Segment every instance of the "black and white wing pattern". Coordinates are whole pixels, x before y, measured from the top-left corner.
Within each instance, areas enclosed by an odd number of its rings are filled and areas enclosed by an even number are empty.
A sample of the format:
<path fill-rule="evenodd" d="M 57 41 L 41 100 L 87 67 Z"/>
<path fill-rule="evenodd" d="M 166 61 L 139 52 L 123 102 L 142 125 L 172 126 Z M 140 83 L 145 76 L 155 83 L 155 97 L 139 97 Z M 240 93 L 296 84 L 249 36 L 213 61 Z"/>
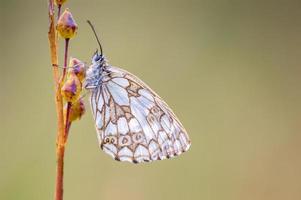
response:
<path fill-rule="evenodd" d="M 98 87 L 93 90 L 90 99 L 92 110 L 96 125 L 98 139 L 101 149 L 118 161 L 127 161 L 137 163 L 146 162 L 174 157 L 188 150 L 190 146 L 190 140 L 183 126 L 165 102 L 153 91 L 148 86 L 135 76 L 128 72 L 119 68 L 107 65 L 101 74 L 101 82 Z"/>

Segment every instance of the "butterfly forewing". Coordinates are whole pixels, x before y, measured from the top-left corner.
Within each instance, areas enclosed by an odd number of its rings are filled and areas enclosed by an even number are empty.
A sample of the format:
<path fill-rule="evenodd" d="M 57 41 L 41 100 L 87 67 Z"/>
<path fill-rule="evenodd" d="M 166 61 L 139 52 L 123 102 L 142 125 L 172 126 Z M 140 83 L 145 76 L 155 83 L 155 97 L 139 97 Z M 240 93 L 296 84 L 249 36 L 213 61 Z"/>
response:
<path fill-rule="evenodd" d="M 127 161 L 137 163 L 163 159 L 175 156 L 187 151 L 190 145 L 190 141 L 184 128 L 175 115 L 163 100 L 143 82 L 135 76 L 128 72 L 117 67 L 107 66 L 102 73 L 101 84 L 92 91 L 90 101 L 96 125 L 99 142 L 102 149 L 107 153 L 117 160 L 122 161 Z"/>

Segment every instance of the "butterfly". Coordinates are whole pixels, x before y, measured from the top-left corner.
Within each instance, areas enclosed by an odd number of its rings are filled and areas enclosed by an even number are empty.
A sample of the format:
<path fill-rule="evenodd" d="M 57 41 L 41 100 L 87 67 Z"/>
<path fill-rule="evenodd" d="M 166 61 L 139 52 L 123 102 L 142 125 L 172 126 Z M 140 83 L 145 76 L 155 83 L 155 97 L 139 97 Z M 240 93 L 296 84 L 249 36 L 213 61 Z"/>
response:
<path fill-rule="evenodd" d="M 169 158 L 179 155 L 188 150 L 191 144 L 190 140 L 186 131 L 176 116 L 165 102 L 148 86 L 142 81 L 134 75 L 120 68 L 112 66 L 108 63 L 102 52 L 102 48 L 92 24 L 88 21 L 95 35 L 100 48 L 100 53 L 96 52 L 92 58 L 92 63 L 86 72 L 85 88 L 91 91 L 90 103 L 96 127 L 99 144 L 102 150 L 118 161 L 126 161 L 136 163 L 147 162 Z"/>

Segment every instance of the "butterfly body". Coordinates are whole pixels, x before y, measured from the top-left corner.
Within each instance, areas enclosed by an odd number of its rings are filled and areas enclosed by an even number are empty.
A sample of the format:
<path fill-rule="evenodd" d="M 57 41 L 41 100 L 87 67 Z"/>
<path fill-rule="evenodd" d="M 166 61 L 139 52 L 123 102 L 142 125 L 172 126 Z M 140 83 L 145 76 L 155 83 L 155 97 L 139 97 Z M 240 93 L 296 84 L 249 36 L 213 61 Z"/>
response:
<path fill-rule="evenodd" d="M 127 161 L 135 163 L 147 162 L 157 160 L 174 157 L 188 150 L 190 146 L 190 141 L 186 131 L 175 115 L 164 101 L 149 87 L 137 77 L 126 71 L 108 64 L 103 55 L 96 53 L 92 59 L 92 65 L 88 68 L 86 77 L 85 88 L 91 91 L 90 103 L 95 122 L 100 147 L 115 159 L 119 161 Z"/>

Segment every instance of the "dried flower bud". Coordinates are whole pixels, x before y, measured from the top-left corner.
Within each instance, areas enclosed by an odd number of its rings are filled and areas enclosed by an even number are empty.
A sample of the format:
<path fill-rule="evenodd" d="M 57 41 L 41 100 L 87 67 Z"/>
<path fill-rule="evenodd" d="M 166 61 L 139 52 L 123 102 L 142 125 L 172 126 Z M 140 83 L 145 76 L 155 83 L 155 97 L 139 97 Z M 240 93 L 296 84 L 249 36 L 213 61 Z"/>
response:
<path fill-rule="evenodd" d="M 60 36 L 66 39 L 69 39 L 75 36 L 76 32 L 78 28 L 77 24 L 75 22 L 71 13 L 67 8 L 60 17 L 58 21 L 58 23 L 56 27 L 57 31 L 59 32 Z"/>
<path fill-rule="evenodd" d="M 76 58 L 71 58 L 69 63 L 69 67 L 71 67 L 68 71 L 68 75 L 73 73 L 79 78 L 80 82 L 84 82 L 83 81 L 85 77 L 86 73 L 85 67 L 83 62 Z"/>
<path fill-rule="evenodd" d="M 68 76 L 67 79 L 64 84 L 62 88 L 61 87 L 61 92 L 64 99 L 68 102 L 75 102 L 78 98 L 80 94 L 82 87 L 82 85 L 77 76 L 73 73 Z"/>
<path fill-rule="evenodd" d="M 60 6 L 64 4 L 67 0 L 56 0 L 54 1 L 56 5 L 60 5 Z"/>
<path fill-rule="evenodd" d="M 76 101 L 71 105 L 69 115 L 69 121 L 71 122 L 81 118 L 82 116 L 85 112 L 85 106 L 83 101 L 81 100 L 83 99 L 80 99 Z M 65 117 L 66 115 L 66 108 L 68 107 L 65 107 L 64 112 Z"/>

